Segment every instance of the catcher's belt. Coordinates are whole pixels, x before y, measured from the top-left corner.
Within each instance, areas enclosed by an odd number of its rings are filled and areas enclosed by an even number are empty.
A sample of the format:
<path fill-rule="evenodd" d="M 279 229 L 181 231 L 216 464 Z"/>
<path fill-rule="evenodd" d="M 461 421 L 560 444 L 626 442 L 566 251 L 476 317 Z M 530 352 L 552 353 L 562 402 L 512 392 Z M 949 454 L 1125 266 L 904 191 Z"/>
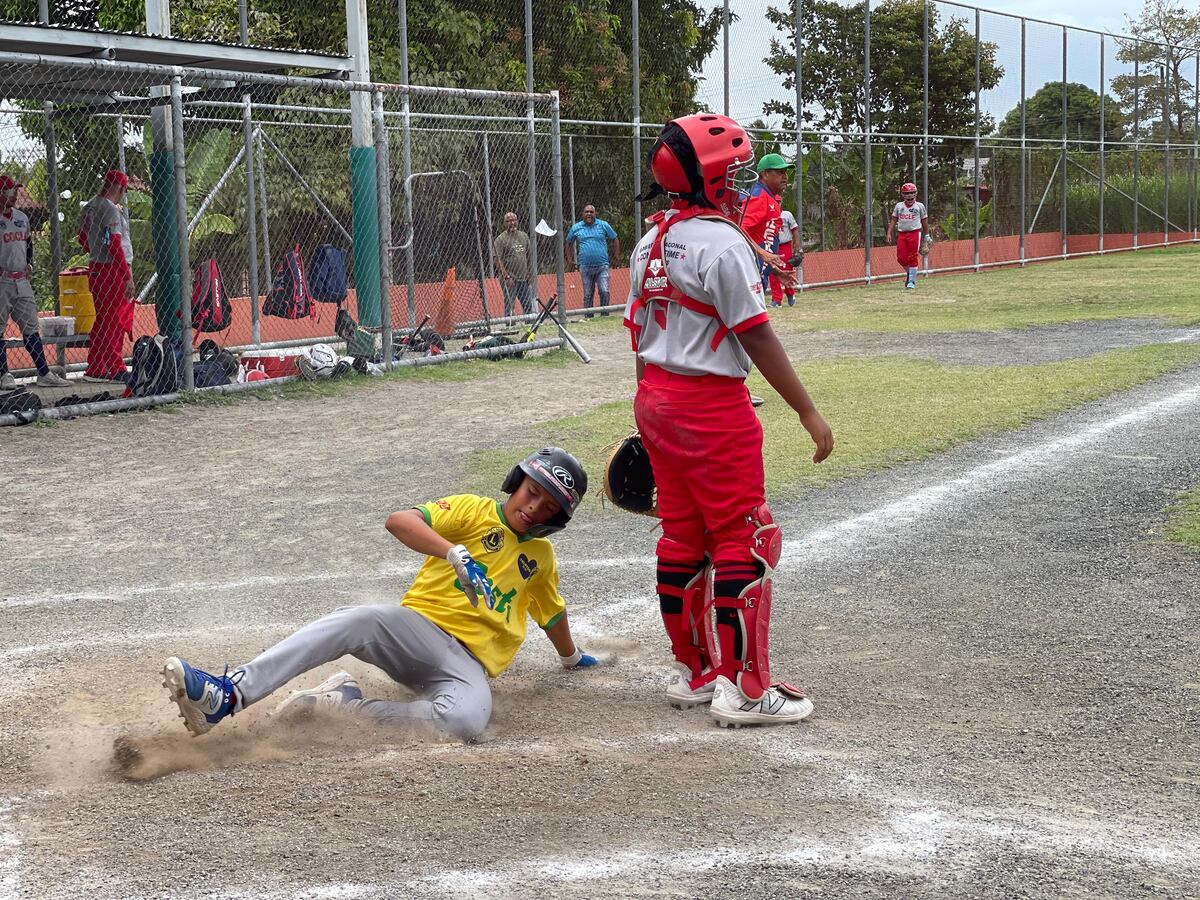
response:
<path fill-rule="evenodd" d="M 652 516 L 657 516 L 656 488 L 650 460 L 639 434 L 635 433 L 613 445 L 605 470 L 603 489 L 605 495 L 612 503 L 620 508 L 634 513 Z"/>

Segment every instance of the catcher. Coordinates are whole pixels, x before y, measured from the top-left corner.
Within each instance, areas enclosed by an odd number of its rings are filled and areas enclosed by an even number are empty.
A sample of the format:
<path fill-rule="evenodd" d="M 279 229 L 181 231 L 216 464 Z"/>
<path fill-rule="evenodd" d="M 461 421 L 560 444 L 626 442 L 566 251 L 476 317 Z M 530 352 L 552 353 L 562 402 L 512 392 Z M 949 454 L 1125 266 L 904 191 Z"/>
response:
<path fill-rule="evenodd" d="M 389 724 L 426 723 L 437 730 L 470 742 L 485 729 L 493 709 L 489 680 L 507 669 L 525 636 L 527 613 L 544 629 L 566 669 L 596 666 L 597 659 L 580 651 L 573 641 L 558 586 L 557 561 L 547 536 L 566 527 L 586 492 L 588 478 L 578 461 L 563 449 L 551 447 L 532 453 L 511 470 L 501 488 L 509 497 L 503 503 L 473 495 L 455 495 L 390 515 L 386 530 L 409 548 L 428 557 L 401 603 L 340 608 L 294 633 L 243 666 L 217 677 L 172 656 L 162 668 L 163 682 L 189 730 L 198 735 L 268 695 L 305 671 L 347 655 L 379 667 L 391 678 L 424 694 L 412 703 L 365 698 L 350 673 L 339 672 L 315 688 L 295 692 L 279 706 L 281 712 L 296 713 L 320 707 L 343 710 Z"/>
<path fill-rule="evenodd" d="M 654 183 L 643 201 L 666 193 L 671 206 L 648 219 L 652 227 L 637 245 L 631 260 L 631 292 L 624 316 L 636 356 L 638 387 L 634 406 L 635 418 L 657 488 L 657 512 L 663 528 L 657 547 L 657 578 L 660 609 L 676 662 L 667 698 L 682 708 L 711 702 L 710 714 L 722 725 L 793 723 L 809 716 L 814 706 L 796 687 L 771 681 L 767 641 L 774 567 L 779 561 L 783 539 L 766 503 L 762 449 L 763 433 L 744 383 L 753 362 L 794 411 L 816 444 L 814 463 L 823 461 L 833 449 L 833 434 L 804 388 L 769 323 L 755 248 L 736 224 L 740 173 L 753 172 L 754 158 L 749 135 L 731 118 L 699 113 L 668 122 L 649 154 Z"/>

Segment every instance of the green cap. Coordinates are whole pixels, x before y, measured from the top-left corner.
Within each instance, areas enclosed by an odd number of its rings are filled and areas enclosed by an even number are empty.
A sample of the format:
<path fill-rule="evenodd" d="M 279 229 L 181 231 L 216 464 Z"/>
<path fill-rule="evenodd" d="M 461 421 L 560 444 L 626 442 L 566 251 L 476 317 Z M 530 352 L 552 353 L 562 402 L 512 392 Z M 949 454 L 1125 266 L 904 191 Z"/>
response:
<path fill-rule="evenodd" d="M 794 169 L 794 164 L 786 161 L 782 155 L 775 153 L 764 155 L 757 163 L 756 170 L 760 174 L 766 170 L 774 169 L 779 170 Z"/>

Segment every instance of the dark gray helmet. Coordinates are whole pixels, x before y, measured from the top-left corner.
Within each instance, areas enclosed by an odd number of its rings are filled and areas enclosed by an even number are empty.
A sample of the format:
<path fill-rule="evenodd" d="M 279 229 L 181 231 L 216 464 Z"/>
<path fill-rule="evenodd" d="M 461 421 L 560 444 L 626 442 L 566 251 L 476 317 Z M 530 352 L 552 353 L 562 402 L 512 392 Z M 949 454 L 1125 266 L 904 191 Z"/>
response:
<path fill-rule="evenodd" d="M 540 485 L 561 507 L 561 511 L 545 523 L 531 528 L 528 533 L 535 537 L 542 537 L 561 530 L 568 524 L 580 504 L 587 489 L 587 475 L 579 461 L 571 454 L 559 447 L 547 447 L 532 453 L 512 469 L 502 484 L 502 491 L 511 495 L 520 485 L 524 476 L 528 476 Z"/>

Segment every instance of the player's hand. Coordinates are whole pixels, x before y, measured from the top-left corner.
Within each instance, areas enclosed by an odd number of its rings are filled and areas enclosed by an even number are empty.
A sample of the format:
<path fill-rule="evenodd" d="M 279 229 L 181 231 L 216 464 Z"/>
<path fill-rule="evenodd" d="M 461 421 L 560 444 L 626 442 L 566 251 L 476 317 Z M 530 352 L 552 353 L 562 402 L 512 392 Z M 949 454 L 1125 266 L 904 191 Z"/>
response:
<path fill-rule="evenodd" d="M 25 275 L 26 279 L 31 278 L 33 273 L 33 269 L 32 265 L 27 265 L 25 269 Z"/>
<path fill-rule="evenodd" d="M 464 546 L 460 544 L 452 547 L 446 554 L 446 559 L 454 569 L 458 577 L 459 583 L 473 607 L 478 607 L 479 595 L 484 595 L 488 610 L 494 608 L 494 598 L 484 570 L 473 558 Z"/>
<path fill-rule="evenodd" d="M 800 418 L 803 425 L 816 445 L 816 450 L 812 458 L 815 464 L 822 462 L 831 454 L 834 446 L 834 440 L 831 428 L 821 414 L 814 408 L 810 412 L 801 414 Z"/>
<path fill-rule="evenodd" d="M 134 286 L 132 280 L 125 282 L 124 295 L 126 299 L 134 299 Z"/>
<path fill-rule="evenodd" d="M 786 262 L 782 257 L 777 254 L 769 252 L 765 252 L 763 256 L 764 261 L 775 270 L 777 274 L 782 275 L 786 266 Z"/>

